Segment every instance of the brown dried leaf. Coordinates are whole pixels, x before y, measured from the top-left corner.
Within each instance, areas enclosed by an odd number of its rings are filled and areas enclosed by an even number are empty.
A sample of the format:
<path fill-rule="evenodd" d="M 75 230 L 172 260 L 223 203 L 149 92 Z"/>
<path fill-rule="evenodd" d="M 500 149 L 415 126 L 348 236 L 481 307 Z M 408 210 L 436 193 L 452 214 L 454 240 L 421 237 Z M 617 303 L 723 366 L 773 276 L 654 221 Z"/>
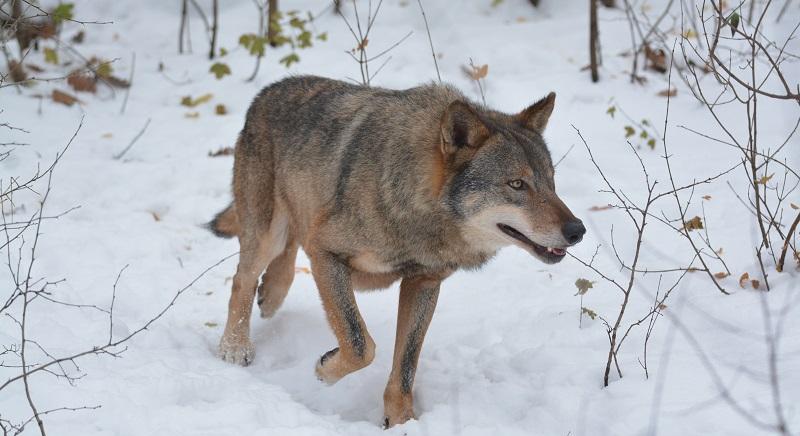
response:
<path fill-rule="evenodd" d="M 225 105 L 223 104 L 217 104 L 215 107 L 215 113 L 218 115 L 226 115 L 227 113 L 227 109 Z"/>
<path fill-rule="evenodd" d="M 666 73 L 668 70 L 667 56 L 665 51 L 661 49 L 656 49 L 654 50 L 649 47 L 649 45 L 645 45 L 645 56 L 648 62 L 647 67 L 652 70 L 662 73 Z"/>
<path fill-rule="evenodd" d="M 83 42 L 85 38 L 85 32 L 81 29 L 79 32 L 74 35 L 71 39 L 71 43 L 78 44 L 83 43 Z"/>
<path fill-rule="evenodd" d="M 790 207 L 795 210 L 796 210 L 800 209 L 800 207 L 793 203 L 790 203 Z"/>
<path fill-rule="evenodd" d="M 660 311 L 664 311 L 668 306 L 662 303 L 658 305 L 658 310 Z"/>
<path fill-rule="evenodd" d="M 699 216 L 696 216 L 689 220 L 684 223 L 684 228 L 688 231 L 698 230 L 704 228 L 702 220 Z"/>
<path fill-rule="evenodd" d="M 130 87 L 130 83 L 126 80 L 111 75 L 103 76 L 105 83 L 114 87 L 119 88 L 126 88 Z"/>
<path fill-rule="evenodd" d="M 484 64 L 483 66 L 477 66 L 471 65 L 471 71 L 469 72 L 469 76 L 476 81 L 487 77 L 488 73 L 488 64 Z"/>
<path fill-rule="evenodd" d="M 37 73 L 41 73 L 45 71 L 44 70 L 43 68 L 38 66 L 38 65 L 27 62 L 26 64 L 25 62 L 25 67 L 29 70 Z"/>
<path fill-rule="evenodd" d="M 656 95 L 663 97 L 673 97 L 677 95 L 677 88 L 673 88 L 671 89 L 663 90 L 657 93 L 659 94 Z"/>
<path fill-rule="evenodd" d="M 723 279 L 731 275 L 726 272 L 719 272 L 714 274 L 714 277 L 718 279 Z"/>
<path fill-rule="evenodd" d="M 760 283 L 758 280 L 754 279 L 752 279 L 751 282 L 752 287 L 755 289 L 759 289 L 760 285 Z"/>
<path fill-rule="evenodd" d="M 598 206 L 596 205 L 589 208 L 589 211 L 602 211 L 611 209 L 613 206 L 609 204 L 602 206 Z"/>
<path fill-rule="evenodd" d="M 161 217 L 158 213 L 154 211 L 150 211 L 151 214 L 155 221 L 157 222 L 161 221 Z"/>
<path fill-rule="evenodd" d="M 298 272 L 307 274 L 311 274 L 311 270 L 307 267 L 295 267 L 295 271 Z"/>
<path fill-rule="evenodd" d="M 16 61 L 12 60 L 8 62 L 10 72 L 9 73 L 10 77 L 13 82 L 22 82 L 27 79 L 27 75 L 24 70 L 23 65 Z"/>
<path fill-rule="evenodd" d="M 96 78 L 92 75 L 80 72 L 81 71 L 74 71 L 67 77 L 67 82 L 75 91 L 80 92 L 86 92 L 95 93 L 97 89 L 96 84 Z"/>
<path fill-rule="evenodd" d="M 710 200 L 713 198 L 709 195 L 705 195 L 701 197 L 705 200 Z"/>
<path fill-rule="evenodd" d="M 739 279 L 739 283 L 740 287 L 744 289 L 749 279 L 749 273 L 746 272 L 742 274 Z"/>
<path fill-rule="evenodd" d="M 52 96 L 53 101 L 69 106 L 71 106 L 77 102 L 81 102 L 75 97 L 65 92 L 53 89 Z"/>
<path fill-rule="evenodd" d="M 229 146 L 225 147 L 223 147 L 217 150 L 218 151 L 209 152 L 208 155 L 210 157 L 215 157 L 231 155 L 234 153 L 234 148 Z"/>

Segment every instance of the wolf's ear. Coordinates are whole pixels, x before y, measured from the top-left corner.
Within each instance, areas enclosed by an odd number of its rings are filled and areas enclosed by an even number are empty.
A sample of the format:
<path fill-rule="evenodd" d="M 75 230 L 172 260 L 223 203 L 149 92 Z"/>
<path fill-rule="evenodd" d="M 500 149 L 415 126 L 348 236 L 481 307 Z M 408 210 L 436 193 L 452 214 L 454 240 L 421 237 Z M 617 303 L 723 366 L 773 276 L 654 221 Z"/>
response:
<path fill-rule="evenodd" d="M 460 101 L 454 101 L 446 109 L 441 122 L 441 149 L 443 154 L 447 155 L 464 148 L 477 149 L 490 134 L 488 127 L 481 121 L 479 117 L 471 107 L 465 103 Z"/>
<path fill-rule="evenodd" d="M 545 128 L 554 108 L 556 94 L 554 92 L 550 92 L 546 97 L 538 101 L 521 112 L 514 116 L 515 120 L 527 128 L 542 133 Z"/>

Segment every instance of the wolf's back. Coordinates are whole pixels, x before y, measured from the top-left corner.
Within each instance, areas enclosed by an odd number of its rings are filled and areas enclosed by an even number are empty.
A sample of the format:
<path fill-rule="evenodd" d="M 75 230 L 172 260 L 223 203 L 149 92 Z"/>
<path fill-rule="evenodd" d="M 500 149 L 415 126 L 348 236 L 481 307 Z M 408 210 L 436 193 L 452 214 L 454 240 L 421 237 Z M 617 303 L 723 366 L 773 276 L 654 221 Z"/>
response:
<path fill-rule="evenodd" d="M 236 147 L 234 169 L 234 197 L 238 197 L 237 184 L 264 192 L 280 192 L 283 200 L 296 212 L 305 217 L 302 221 L 306 224 L 320 207 L 330 207 L 334 210 L 349 209 L 364 215 L 380 205 L 366 200 L 381 197 L 389 204 L 407 203 L 408 197 L 416 195 L 418 181 L 428 179 L 432 158 L 438 151 L 437 141 L 441 114 L 451 100 L 463 98 L 453 87 L 429 85 L 403 90 L 367 87 L 314 76 L 296 76 L 281 80 L 264 88 L 254 99 L 248 111 L 245 124 Z M 238 234 L 240 225 L 235 209 L 232 205 L 219 214 L 208 226 L 217 236 L 231 237 Z M 403 212 L 384 210 L 380 214 Z"/>

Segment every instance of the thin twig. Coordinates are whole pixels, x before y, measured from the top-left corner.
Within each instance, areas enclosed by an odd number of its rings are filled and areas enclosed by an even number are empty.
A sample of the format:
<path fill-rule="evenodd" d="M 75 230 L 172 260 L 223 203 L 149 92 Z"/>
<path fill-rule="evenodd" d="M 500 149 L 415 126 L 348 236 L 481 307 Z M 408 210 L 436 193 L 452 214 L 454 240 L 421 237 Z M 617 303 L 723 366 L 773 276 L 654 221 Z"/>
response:
<path fill-rule="evenodd" d="M 132 147 L 136 142 L 144 133 L 151 121 L 149 117 L 146 122 L 142 128 L 126 147 L 119 153 L 113 157 L 116 160 L 120 160 Z"/>
<path fill-rule="evenodd" d="M 431 52 L 439 83 L 443 82 L 442 81 L 440 71 L 438 65 L 437 57 L 434 48 L 431 35 L 430 30 L 427 19 L 421 0 L 417 0 L 424 22 L 431 50 Z"/>
<path fill-rule="evenodd" d="M 128 87 L 126 88 L 122 106 L 121 105 L 120 115 L 124 115 L 131 87 L 132 88 L 135 69 L 136 54 L 137 53 L 133 52 L 131 58 L 131 69 L 128 81 Z"/>
<path fill-rule="evenodd" d="M 791 225 L 787 234 L 782 248 L 780 257 L 778 262 L 776 268 L 778 272 L 782 272 L 784 268 L 785 259 L 790 243 L 791 238 L 794 237 L 794 233 L 798 226 L 798 223 L 800 223 L 800 211 L 797 216 Z"/>

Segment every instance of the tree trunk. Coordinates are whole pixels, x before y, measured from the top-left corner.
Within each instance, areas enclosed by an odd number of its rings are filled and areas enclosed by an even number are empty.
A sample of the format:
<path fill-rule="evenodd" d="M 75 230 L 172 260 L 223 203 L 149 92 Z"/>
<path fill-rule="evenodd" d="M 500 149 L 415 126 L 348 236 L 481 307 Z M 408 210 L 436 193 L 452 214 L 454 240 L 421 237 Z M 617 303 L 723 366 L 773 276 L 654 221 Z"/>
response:
<path fill-rule="evenodd" d="M 181 18 L 179 30 L 178 52 L 181 54 L 183 53 L 183 47 L 185 28 L 187 19 L 188 9 L 188 0 L 183 0 L 182 3 L 181 14 Z"/>
<path fill-rule="evenodd" d="M 278 11 L 279 13 L 278 4 L 278 0 L 268 0 L 268 10 L 267 14 L 268 18 L 267 33 L 267 39 L 272 47 L 277 47 L 276 35 L 277 37 Z"/>
<path fill-rule="evenodd" d="M 589 0 L 590 6 L 590 39 L 589 43 L 590 57 L 590 63 L 591 77 L 593 82 L 598 82 L 599 78 L 598 67 L 598 53 L 599 49 L 597 15 L 597 0 Z"/>
<path fill-rule="evenodd" d="M 216 51 L 217 36 L 218 30 L 218 0 L 212 0 L 212 16 L 211 39 L 210 46 L 209 59 L 213 59 L 215 55 Z"/>

